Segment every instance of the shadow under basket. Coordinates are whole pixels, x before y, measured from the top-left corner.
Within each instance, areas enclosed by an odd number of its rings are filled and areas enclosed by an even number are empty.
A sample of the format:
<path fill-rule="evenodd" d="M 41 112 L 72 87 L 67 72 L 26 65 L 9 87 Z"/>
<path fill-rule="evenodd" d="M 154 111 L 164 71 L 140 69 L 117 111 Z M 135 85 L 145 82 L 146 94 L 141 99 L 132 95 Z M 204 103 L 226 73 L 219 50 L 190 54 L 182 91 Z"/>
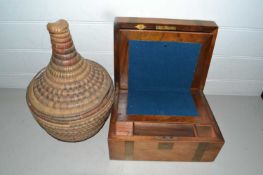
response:
<path fill-rule="evenodd" d="M 224 139 L 222 135 L 212 112 L 203 92 L 209 66 L 217 34 L 218 27 L 214 22 L 208 21 L 177 20 L 167 19 L 137 18 L 116 18 L 115 23 L 115 81 L 116 97 L 113 107 L 108 138 L 110 158 L 120 160 L 155 160 L 178 161 L 213 161 L 216 157 L 224 143 Z"/>

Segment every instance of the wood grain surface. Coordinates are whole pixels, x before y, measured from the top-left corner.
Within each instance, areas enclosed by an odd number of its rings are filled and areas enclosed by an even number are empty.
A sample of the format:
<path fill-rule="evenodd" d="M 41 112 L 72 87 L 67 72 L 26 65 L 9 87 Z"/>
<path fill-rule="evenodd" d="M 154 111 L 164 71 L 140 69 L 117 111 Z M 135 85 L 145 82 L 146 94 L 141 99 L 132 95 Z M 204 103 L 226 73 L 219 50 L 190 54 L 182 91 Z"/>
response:
<path fill-rule="evenodd" d="M 224 139 L 221 133 L 216 121 L 203 92 L 204 87 L 218 30 L 217 26 L 214 22 L 208 21 L 175 20 L 167 19 L 131 18 L 116 18 L 114 32 L 114 69 L 115 79 L 116 97 L 112 112 L 108 140 L 110 156 L 111 159 L 131 160 L 156 160 L 179 161 L 213 161 L 216 157 L 224 143 Z M 147 115 L 127 115 L 128 81 L 128 54 L 128 40 L 161 41 L 189 42 L 198 43 L 202 45 L 191 88 L 193 98 L 197 108 L 199 115 L 194 117 L 184 116 L 169 116 Z M 166 30 L 160 30 L 155 26 L 170 26 L 168 27 L 162 27 Z M 142 30 L 138 29 L 140 27 L 144 28 Z"/>

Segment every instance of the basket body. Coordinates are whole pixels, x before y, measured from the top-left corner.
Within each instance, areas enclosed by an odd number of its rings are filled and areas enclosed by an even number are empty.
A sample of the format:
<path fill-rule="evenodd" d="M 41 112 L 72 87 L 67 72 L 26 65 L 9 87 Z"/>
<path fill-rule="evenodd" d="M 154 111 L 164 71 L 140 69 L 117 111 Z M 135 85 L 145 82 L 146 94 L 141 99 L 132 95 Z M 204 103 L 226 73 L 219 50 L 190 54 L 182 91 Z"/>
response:
<path fill-rule="evenodd" d="M 100 65 L 90 60 L 84 58 L 76 51 L 69 31 L 68 24 L 65 20 L 60 20 L 54 23 L 49 23 L 47 26 L 50 35 L 52 47 L 52 56 L 47 67 L 41 70 L 32 80 L 28 86 L 26 100 L 32 114 L 38 123 L 52 136 L 62 141 L 75 142 L 84 140 L 93 136 L 101 129 L 107 119 L 113 102 L 114 94 L 114 89 L 112 81 L 106 70 Z"/>

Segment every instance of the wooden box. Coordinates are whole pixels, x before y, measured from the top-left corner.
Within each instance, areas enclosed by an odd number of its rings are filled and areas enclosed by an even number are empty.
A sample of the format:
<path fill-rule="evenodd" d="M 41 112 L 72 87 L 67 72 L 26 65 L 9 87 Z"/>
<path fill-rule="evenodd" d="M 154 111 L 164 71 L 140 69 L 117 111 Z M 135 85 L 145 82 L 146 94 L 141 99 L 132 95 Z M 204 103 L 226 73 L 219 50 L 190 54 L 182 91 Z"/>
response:
<path fill-rule="evenodd" d="M 114 34 L 114 56 L 116 97 L 112 112 L 109 131 L 108 140 L 110 159 L 125 160 L 155 160 L 178 161 L 213 161 L 216 157 L 224 143 L 223 137 L 203 92 L 204 87 L 216 39 L 218 28 L 214 22 L 210 21 L 184 20 L 164 19 L 142 18 L 124 18 L 120 17 L 115 19 Z"/>

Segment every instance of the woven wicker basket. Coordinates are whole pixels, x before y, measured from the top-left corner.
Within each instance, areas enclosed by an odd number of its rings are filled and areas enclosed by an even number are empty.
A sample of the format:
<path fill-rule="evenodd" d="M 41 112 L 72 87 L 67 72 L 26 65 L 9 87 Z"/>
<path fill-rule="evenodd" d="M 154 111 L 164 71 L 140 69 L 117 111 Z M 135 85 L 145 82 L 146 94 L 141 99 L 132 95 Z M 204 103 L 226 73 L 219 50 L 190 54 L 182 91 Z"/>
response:
<path fill-rule="evenodd" d="M 58 139 L 63 141 L 74 142 L 81 141 L 91 137 L 99 131 L 107 119 L 113 102 L 114 94 L 114 89 L 112 81 L 106 70 L 100 65 L 90 60 L 84 59 L 75 49 L 69 30 L 67 21 L 63 20 L 60 20 L 54 23 L 49 23 L 47 26 L 51 39 L 52 47 L 52 56 L 50 62 L 47 67 L 41 70 L 33 79 L 28 86 L 27 91 L 26 99 L 31 112 L 36 120 L 49 134 Z"/>

